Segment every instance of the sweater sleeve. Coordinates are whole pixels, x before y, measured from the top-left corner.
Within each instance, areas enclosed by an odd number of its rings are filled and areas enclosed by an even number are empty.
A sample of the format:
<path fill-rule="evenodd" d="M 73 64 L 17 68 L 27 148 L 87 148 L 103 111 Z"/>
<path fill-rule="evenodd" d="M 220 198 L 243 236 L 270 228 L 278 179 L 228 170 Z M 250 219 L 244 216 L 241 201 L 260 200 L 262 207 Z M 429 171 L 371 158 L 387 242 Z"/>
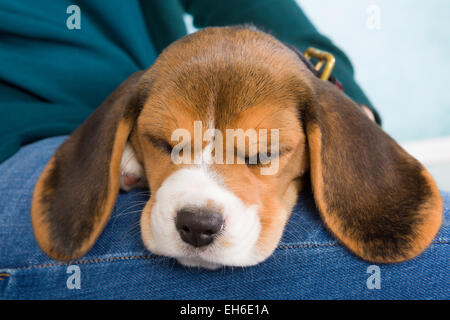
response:
<path fill-rule="evenodd" d="M 310 46 L 332 53 L 336 59 L 336 64 L 333 74 L 343 85 L 345 89 L 345 93 L 358 103 L 368 106 L 373 111 L 378 123 L 380 119 L 371 102 L 356 82 L 354 76 L 354 69 L 349 59 L 330 39 L 319 33 L 298 5 L 295 0 L 217 0 L 213 1 L 207 0 L 180 0 L 186 12 L 192 15 L 194 19 L 194 26 L 200 28 L 211 26 L 221 26 L 248 23 L 252 23 L 264 31 L 269 32 L 282 41 L 292 44 L 303 52 Z"/>

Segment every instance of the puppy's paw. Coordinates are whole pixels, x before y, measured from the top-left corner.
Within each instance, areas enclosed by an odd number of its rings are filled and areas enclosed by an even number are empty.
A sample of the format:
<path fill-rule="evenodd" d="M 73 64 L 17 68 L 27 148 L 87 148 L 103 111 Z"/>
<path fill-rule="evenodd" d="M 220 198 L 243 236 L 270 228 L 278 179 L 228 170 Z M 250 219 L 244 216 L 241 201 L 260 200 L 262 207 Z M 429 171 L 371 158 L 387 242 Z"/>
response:
<path fill-rule="evenodd" d="M 146 182 L 143 167 L 138 161 L 136 157 L 135 153 L 133 149 L 129 143 L 127 143 L 121 160 L 120 185 L 120 189 L 125 191 L 129 191 L 135 188 L 143 188 L 146 186 Z"/>

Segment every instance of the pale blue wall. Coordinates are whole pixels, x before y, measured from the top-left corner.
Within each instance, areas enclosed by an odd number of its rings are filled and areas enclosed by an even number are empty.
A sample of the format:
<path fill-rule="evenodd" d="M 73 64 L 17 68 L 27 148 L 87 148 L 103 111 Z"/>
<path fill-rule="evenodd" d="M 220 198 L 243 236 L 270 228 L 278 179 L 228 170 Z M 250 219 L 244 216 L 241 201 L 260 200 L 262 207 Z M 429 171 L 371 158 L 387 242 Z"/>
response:
<path fill-rule="evenodd" d="M 320 31 L 328 36 L 349 55 L 355 67 L 357 80 L 380 112 L 384 121 L 384 129 L 400 142 L 446 136 L 450 136 L 450 0 L 413 1 L 399 0 L 296 0 Z M 373 4 L 379 11 L 379 29 L 368 27 L 368 23 L 373 22 L 374 15 L 368 12 Z"/>

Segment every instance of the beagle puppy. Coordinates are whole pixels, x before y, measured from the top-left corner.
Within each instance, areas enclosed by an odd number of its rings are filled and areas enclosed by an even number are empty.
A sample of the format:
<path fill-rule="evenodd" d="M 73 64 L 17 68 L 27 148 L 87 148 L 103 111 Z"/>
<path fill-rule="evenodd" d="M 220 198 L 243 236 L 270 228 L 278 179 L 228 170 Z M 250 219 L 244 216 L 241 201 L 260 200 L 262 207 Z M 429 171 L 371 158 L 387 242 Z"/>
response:
<path fill-rule="evenodd" d="M 143 243 L 152 253 L 176 258 L 184 265 L 211 268 L 222 266 L 246 266 L 258 264 L 270 256 L 279 242 L 305 177 L 310 179 L 315 202 L 324 223 L 340 242 L 362 259 L 378 263 L 400 262 L 417 256 L 428 246 L 440 228 L 442 217 L 442 201 L 434 180 L 425 168 L 364 114 L 360 107 L 333 84 L 319 79 L 293 50 L 269 34 L 247 26 L 206 28 L 178 40 L 163 51 L 151 67 L 129 76 L 56 151 L 47 164 L 35 187 L 31 211 L 34 234 L 42 250 L 54 259 L 71 260 L 83 256 L 92 247 L 108 221 L 121 185 L 124 190 L 147 186 L 152 194 L 142 211 L 140 226 Z M 262 130 L 279 132 L 277 138 L 258 136 L 259 142 L 272 140 L 267 154 L 277 163 L 276 171 L 264 175 L 261 170 L 270 166 L 263 158 L 262 146 L 252 149 L 245 139 L 244 149 L 227 136 L 227 143 L 218 143 L 218 133 L 228 130 Z M 197 160 L 189 163 L 174 161 L 173 154 L 178 145 L 173 133 L 181 128 L 192 137 L 184 140 L 180 155 Z M 197 143 L 193 137 L 198 123 L 211 132 L 210 138 Z M 213 161 L 227 150 L 235 162 Z M 194 146 L 195 152 L 189 155 L 185 148 Z"/>

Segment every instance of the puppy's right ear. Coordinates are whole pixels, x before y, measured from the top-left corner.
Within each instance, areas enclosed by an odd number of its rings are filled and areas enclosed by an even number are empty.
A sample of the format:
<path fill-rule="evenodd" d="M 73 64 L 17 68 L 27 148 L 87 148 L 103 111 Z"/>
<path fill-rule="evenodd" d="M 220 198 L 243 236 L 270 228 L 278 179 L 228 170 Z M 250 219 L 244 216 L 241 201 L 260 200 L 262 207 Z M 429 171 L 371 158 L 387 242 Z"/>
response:
<path fill-rule="evenodd" d="M 35 187 L 31 210 L 33 227 L 36 239 L 40 246 L 50 257 L 60 260 L 68 260 L 78 258 L 85 254 L 93 245 L 105 226 L 113 208 L 119 189 L 120 162 L 130 132 L 145 100 L 145 93 L 139 80 L 144 72 L 140 71 L 132 75 L 115 90 L 91 115 L 56 151 L 47 164 Z"/>

